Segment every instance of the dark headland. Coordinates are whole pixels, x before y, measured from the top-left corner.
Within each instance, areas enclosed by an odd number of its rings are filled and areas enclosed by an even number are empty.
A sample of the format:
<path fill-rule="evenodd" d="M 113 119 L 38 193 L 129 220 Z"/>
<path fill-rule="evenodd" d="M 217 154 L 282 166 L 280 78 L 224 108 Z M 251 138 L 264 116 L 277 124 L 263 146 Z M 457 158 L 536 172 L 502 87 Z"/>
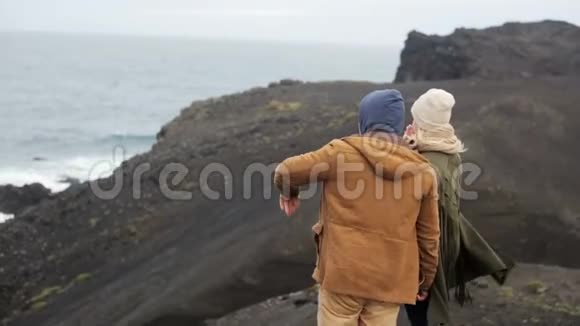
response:
<path fill-rule="evenodd" d="M 86 183 L 74 185 L 62 193 L 40 198 L 38 203 L 18 211 L 16 218 L 0 225 L 0 324 L 19 326 L 88 326 L 275 325 L 314 325 L 315 297 L 312 290 L 294 293 L 310 288 L 314 253 L 310 230 L 317 213 L 317 198 L 306 201 L 295 219 L 285 219 L 278 210 L 276 192 L 271 199 L 263 199 L 261 181 L 253 182 L 255 192 L 251 199 L 242 198 L 242 171 L 252 163 L 272 164 L 290 155 L 318 148 L 329 140 L 356 132 L 357 101 L 366 93 L 377 88 L 396 87 L 403 92 L 409 106 L 422 93 L 432 87 L 444 88 L 456 95 L 458 104 L 454 112 L 454 123 L 469 149 L 464 160 L 480 166 L 482 174 L 468 189 L 479 192 L 479 200 L 463 202 L 464 213 L 499 250 L 521 262 L 508 285 L 500 289 L 486 279 L 472 284 L 475 302 L 457 313 L 458 321 L 471 325 L 579 325 L 580 317 L 580 259 L 576 249 L 580 243 L 580 173 L 576 167 L 580 154 L 580 110 L 580 73 L 579 27 L 550 21 L 531 24 L 511 24 L 484 30 L 460 30 L 449 37 L 426 36 L 411 32 L 402 56 L 398 81 L 414 80 L 396 85 L 346 81 L 309 83 L 288 80 L 236 94 L 195 102 L 172 121 L 163 126 L 151 151 L 125 161 L 117 171 L 124 181 L 120 195 L 110 201 L 97 198 Z M 205 165 L 217 161 L 231 168 L 234 190 L 232 199 L 211 200 L 202 195 L 199 176 Z M 162 194 L 158 177 L 167 163 L 181 163 L 190 169 L 188 176 L 173 188 L 193 192 L 193 200 L 171 201 Z M 470 64 L 435 73 L 437 67 L 453 62 L 448 56 L 438 60 L 439 44 L 452 43 L 459 59 Z M 150 166 L 141 179 L 141 199 L 134 199 L 132 177 L 137 167 L 148 162 Z M 209 178 L 209 186 L 220 193 L 225 179 L 216 173 Z M 490 50 L 473 70 L 471 51 Z M 496 49 L 503 49 L 520 57 L 521 66 L 515 65 Z M 114 177 L 99 181 L 104 188 L 113 186 Z M 515 49 L 507 49 L 502 44 L 513 44 Z"/>
<path fill-rule="evenodd" d="M 561 76 L 580 73 L 580 27 L 562 21 L 544 21 L 535 23 L 507 23 L 501 26 L 488 28 L 482 30 L 461 28 L 446 36 L 428 35 L 415 31 L 409 33 L 401 58 L 401 63 L 396 76 L 396 82 L 431 80 L 462 79 L 494 79 L 533 78 L 546 75 Z"/>

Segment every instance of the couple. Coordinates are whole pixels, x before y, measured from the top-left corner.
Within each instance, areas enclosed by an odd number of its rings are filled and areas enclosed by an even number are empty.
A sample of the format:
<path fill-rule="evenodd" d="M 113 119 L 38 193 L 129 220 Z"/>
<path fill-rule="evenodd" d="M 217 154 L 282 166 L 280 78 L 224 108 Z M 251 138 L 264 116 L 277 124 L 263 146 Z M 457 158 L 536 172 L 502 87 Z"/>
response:
<path fill-rule="evenodd" d="M 319 150 L 286 159 L 276 169 L 274 181 L 281 192 L 280 207 L 289 217 L 298 209 L 300 187 L 315 182 L 323 183 L 319 220 L 313 227 L 318 256 L 313 278 L 320 284 L 318 326 L 381 326 L 396 325 L 400 305 L 404 304 L 412 326 L 451 324 L 449 313 L 450 290 L 454 289 L 456 299 L 461 305 L 470 299 L 465 283 L 480 276 L 492 275 L 498 283 L 504 283 L 512 264 L 503 261 L 468 222 L 459 210 L 459 184 L 461 157 L 464 147 L 450 123 L 455 98 L 445 90 L 432 89 L 420 97 L 411 108 L 413 123 L 404 129 L 405 107 L 401 93 L 396 90 L 377 90 L 364 97 L 359 106 L 359 134 L 332 141 Z"/>

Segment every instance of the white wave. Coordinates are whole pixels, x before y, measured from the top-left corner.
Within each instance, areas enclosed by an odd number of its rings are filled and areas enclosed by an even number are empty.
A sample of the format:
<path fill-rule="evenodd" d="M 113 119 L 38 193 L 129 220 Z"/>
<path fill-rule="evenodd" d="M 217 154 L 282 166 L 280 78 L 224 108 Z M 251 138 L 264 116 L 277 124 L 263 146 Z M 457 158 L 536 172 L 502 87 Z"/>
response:
<path fill-rule="evenodd" d="M 2 223 L 10 219 L 14 218 L 14 215 L 10 214 L 5 214 L 0 212 L 0 223 Z"/>
<path fill-rule="evenodd" d="M 64 190 L 70 186 L 70 184 L 62 181 L 65 177 L 79 180 L 81 182 L 106 177 L 112 174 L 115 168 L 119 166 L 123 159 L 100 157 L 81 157 L 83 156 L 57 161 L 45 161 L 28 163 L 20 166 L 0 167 L 0 184 L 11 184 L 17 186 L 34 183 L 40 183 L 54 192 L 59 192 Z"/>
<path fill-rule="evenodd" d="M 24 168 L 20 169 L 14 167 L 8 168 L 0 169 L 0 185 L 9 184 L 17 186 L 21 186 L 33 183 L 41 183 L 46 187 L 56 192 L 64 190 L 68 185 L 59 182 L 59 177 L 42 169 L 41 170 L 37 170 L 30 168 Z"/>

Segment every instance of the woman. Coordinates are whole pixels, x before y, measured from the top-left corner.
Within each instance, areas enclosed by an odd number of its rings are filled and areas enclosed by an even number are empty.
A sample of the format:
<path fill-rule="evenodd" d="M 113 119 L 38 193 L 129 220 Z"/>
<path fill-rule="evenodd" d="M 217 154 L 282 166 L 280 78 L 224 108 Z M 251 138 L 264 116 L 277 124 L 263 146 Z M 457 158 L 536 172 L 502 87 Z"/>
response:
<path fill-rule="evenodd" d="M 449 289 L 455 289 L 455 298 L 462 305 L 470 299 L 465 283 L 483 275 L 492 275 L 498 283 L 503 284 L 509 271 L 514 265 L 510 262 L 504 262 L 478 233 L 461 213 L 459 196 L 461 168 L 461 154 L 466 150 L 463 144 L 458 138 L 450 122 L 452 110 L 455 104 L 454 96 L 444 90 L 431 89 L 415 102 L 411 110 L 413 122 L 405 131 L 405 139 L 410 146 L 417 150 L 427 158 L 438 174 L 439 186 L 439 208 L 441 236 L 439 262 L 436 278 L 427 300 L 417 302 L 416 306 L 406 305 L 407 314 L 413 326 L 451 324 L 449 312 Z"/>

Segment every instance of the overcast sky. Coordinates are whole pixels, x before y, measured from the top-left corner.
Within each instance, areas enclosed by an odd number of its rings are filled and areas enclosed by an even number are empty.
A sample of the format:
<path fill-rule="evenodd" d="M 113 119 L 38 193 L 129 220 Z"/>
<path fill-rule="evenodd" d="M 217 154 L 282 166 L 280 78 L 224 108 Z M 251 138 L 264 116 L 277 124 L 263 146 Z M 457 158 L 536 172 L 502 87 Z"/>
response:
<path fill-rule="evenodd" d="M 403 0 L 399 1 L 377 0 L 125 0 L 0 0 L 0 30 L 26 30 L 128 34 L 173 35 L 214 38 L 254 39 L 376 44 L 401 46 L 409 30 L 416 29 L 429 33 L 448 33 L 457 27 L 481 27 L 500 24 L 506 21 L 533 21 L 547 18 L 565 20 L 580 25 L 580 0 L 479 0 L 475 1 L 457 0 Z"/>

